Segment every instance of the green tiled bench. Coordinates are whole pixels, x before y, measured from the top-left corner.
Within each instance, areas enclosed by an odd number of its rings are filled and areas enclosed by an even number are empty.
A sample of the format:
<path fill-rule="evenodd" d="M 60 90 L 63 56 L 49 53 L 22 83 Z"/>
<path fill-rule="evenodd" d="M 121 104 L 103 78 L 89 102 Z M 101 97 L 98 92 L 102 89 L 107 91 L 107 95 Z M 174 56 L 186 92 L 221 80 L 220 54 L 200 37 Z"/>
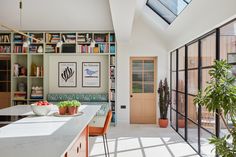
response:
<path fill-rule="evenodd" d="M 90 123 L 91 126 L 98 126 L 102 127 L 105 121 L 105 119 L 109 109 L 108 94 L 106 93 L 65 93 L 67 94 L 61 93 L 51 93 L 47 95 L 47 101 L 52 103 L 56 105 L 57 103 L 61 101 L 72 100 L 76 100 L 80 101 L 82 105 L 101 105 L 101 109 L 98 111 L 96 115 Z"/>

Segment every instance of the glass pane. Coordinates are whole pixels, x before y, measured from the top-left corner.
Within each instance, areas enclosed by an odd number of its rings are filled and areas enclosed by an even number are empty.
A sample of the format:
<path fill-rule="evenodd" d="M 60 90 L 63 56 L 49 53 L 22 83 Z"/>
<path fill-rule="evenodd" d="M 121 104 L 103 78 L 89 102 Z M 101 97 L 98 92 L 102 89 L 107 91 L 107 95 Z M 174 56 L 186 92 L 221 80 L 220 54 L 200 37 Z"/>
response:
<path fill-rule="evenodd" d="M 155 85 L 151 84 L 144 83 L 144 93 L 154 93 L 154 86 Z"/>
<path fill-rule="evenodd" d="M 178 115 L 178 127 L 179 129 L 178 130 L 180 134 L 184 137 L 185 137 L 185 117 L 179 114 Z"/>
<path fill-rule="evenodd" d="M 176 51 L 175 51 L 173 52 L 172 53 L 172 71 L 176 71 Z"/>
<path fill-rule="evenodd" d="M 148 81 L 151 82 L 149 81 L 153 82 L 154 80 L 154 72 L 144 72 L 144 81 Z"/>
<path fill-rule="evenodd" d="M 180 48 L 178 52 L 178 56 L 179 60 L 178 59 L 179 67 L 178 65 L 179 70 L 184 70 L 185 68 L 185 47 L 181 47 L 183 48 Z"/>
<path fill-rule="evenodd" d="M 172 90 L 176 90 L 176 72 L 172 72 Z"/>
<path fill-rule="evenodd" d="M 178 93 L 178 112 L 183 114 L 184 116 L 185 114 L 185 95 L 180 93 Z"/>
<path fill-rule="evenodd" d="M 196 150 L 198 150 L 198 126 L 189 120 L 188 121 L 188 129 L 187 127 L 188 133 L 188 141 L 191 146 Z"/>
<path fill-rule="evenodd" d="M 184 1 L 186 0 L 148 0 L 147 2 L 147 6 L 148 6 L 152 9 L 163 18 L 170 23 L 173 22 L 173 21 L 177 16 L 178 15 L 182 12 L 185 7 L 189 4 L 190 0 Z"/>
<path fill-rule="evenodd" d="M 154 61 L 152 60 L 145 60 L 144 63 L 144 70 L 153 71 L 154 71 Z"/>
<path fill-rule="evenodd" d="M 236 62 L 236 58 L 232 56 L 235 56 L 236 50 L 236 20 L 232 22 L 221 28 L 220 29 L 220 49 L 221 55 L 220 53 L 221 59 L 227 59 L 232 61 L 230 62 Z M 228 54 L 233 53 L 234 55 L 230 55 Z"/>
<path fill-rule="evenodd" d="M 185 72 L 183 71 L 179 71 L 178 76 L 179 77 L 178 82 L 178 91 L 185 92 Z"/>
<path fill-rule="evenodd" d="M 143 69 L 143 61 L 141 60 L 133 60 L 132 63 L 132 70 L 135 71 L 142 71 Z"/>
<path fill-rule="evenodd" d="M 198 70 L 189 70 L 188 73 L 188 93 L 191 94 L 196 95 L 198 92 Z"/>
<path fill-rule="evenodd" d="M 202 111 L 200 112 L 202 112 L 201 117 L 201 126 L 209 131 L 214 134 L 215 134 L 215 114 L 212 112 L 208 112 L 206 108 L 204 107 L 202 107 Z"/>
<path fill-rule="evenodd" d="M 184 0 L 160 0 L 163 4 L 165 6 L 169 9 L 176 15 L 177 15 L 185 8 L 187 4 L 184 2 L 182 1 Z"/>
<path fill-rule="evenodd" d="M 173 109 L 171 113 L 172 115 L 172 119 L 171 124 L 174 129 L 176 129 L 176 111 L 174 110 Z"/>
<path fill-rule="evenodd" d="M 215 151 L 211 151 L 215 148 L 214 145 L 209 144 L 209 140 L 208 139 L 212 137 L 212 134 L 209 133 L 203 129 L 201 129 L 200 132 L 200 137 L 201 151 L 201 155 L 205 157 L 215 157 Z"/>
<path fill-rule="evenodd" d="M 171 98 L 172 104 L 172 108 L 175 109 L 176 109 L 176 92 L 174 91 L 172 91 L 172 100 Z"/>
<path fill-rule="evenodd" d="M 135 93 L 142 93 L 143 89 L 142 91 L 142 82 L 133 82 L 132 87 L 132 92 Z"/>
<path fill-rule="evenodd" d="M 188 46 L 188 68 L 197 68 L 198 66 L 198 44 L 197 42 Z"/>
<path fill-rule="evenodd" d="M 158 0 L 148 0 L 147 5 L 150 7 L 163 18 L 170 23 L 176 18 L 176 15 L 168 9 Z"/>
<path fill-rule="evenodd" d="M 216 35 L 215 33 L 207 37 L 202 40 L 201 41 L 201 45 L 202 61 L 202 67 L 210 66 L 214 64 L 214 61 L 216 57 L 215 55 L 216 53 Z"/>
<path fill-rule="evenodd" d="M 142 81 L 142 72 L 140 71 L 141 72 L 133 71 L 133 73 L 132 80 L 135 81 Z"/>
<path fill-rule="evenodd" d="M 202 69 L 202 87 L 203 93 L 206 87 L 207 87 L 207 83 L 210 79 L 209 70 L 211 69 Z"/>
<path fill-rule="evenodd" d="M 197 123 L 198 123 L 198 109 L 196 105 L 194 105 L 193 101 L 194 97 L 189 95 L 188 96 L 188 118 Z"/>

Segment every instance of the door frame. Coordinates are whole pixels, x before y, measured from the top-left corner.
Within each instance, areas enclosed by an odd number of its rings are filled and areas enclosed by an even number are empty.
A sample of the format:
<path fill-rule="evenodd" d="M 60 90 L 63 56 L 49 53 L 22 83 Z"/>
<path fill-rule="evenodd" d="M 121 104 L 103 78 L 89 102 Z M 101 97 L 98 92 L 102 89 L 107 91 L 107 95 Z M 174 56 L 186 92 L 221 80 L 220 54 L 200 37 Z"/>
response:
<path fill-rule="evenodd" d="M 154 59 L 154 86 L 155 102 L 156 102 L 155 105 L 155 120 L 157 124 L 158 115 L 157 106 L 157 87 L 158 71 L 158 56 L 130 56 L 129 61 L 130 62 L 129 65 L 130 69 L 129 67 L 129 85 L 130 83 L 129 90 L 129 107 L 130 105 L 129 109 L 130 107 L 129 114 L 129 122 L 131 125 L 131 99 L 130 95 L 132 94 L 132 60 L 135 59 Z"/>

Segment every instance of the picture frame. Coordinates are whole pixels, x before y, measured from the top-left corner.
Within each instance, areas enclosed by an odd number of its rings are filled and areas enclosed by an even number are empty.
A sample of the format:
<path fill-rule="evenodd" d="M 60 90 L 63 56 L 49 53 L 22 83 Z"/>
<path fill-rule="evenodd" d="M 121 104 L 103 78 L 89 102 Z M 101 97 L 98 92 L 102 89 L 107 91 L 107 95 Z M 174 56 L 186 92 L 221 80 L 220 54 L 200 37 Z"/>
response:
<path fill-rule="evenodd" d="M 82 87 L 88 87 L 97 88 L 101 86 L 101 62 L 82 62 Z"/>
<path fill-rule="evenodd" d="M 58 62 L 58 87 L 77 87 L 77 63 L 75 62 Z"/>

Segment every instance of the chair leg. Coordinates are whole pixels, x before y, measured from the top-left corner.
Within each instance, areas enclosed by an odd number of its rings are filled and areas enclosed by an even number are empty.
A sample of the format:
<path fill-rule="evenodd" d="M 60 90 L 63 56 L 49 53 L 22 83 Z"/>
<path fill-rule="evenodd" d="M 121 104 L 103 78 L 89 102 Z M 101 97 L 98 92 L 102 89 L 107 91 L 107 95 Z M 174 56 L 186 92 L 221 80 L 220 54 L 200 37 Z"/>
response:
<path fill-rule="evenodd" d="M 107 157 L 106 147 L 105 138 L 103 134 L 103 142 L 104 146 L 105 156 Z"/>
<path fill-rule="evenodd" d="M 107 137 L 105 133 L 105 138 L 107 147 L 108 157 L 110 157 L 108 144 L 107 139 Z"/>

